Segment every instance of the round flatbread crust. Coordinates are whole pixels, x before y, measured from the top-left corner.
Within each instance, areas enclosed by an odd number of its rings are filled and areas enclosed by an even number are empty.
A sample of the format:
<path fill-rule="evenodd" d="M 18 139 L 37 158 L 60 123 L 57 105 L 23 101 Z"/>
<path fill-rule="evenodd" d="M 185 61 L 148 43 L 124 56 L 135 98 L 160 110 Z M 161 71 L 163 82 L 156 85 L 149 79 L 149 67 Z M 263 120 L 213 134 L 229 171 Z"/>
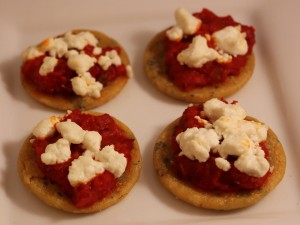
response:
<path fill-rule="evenodd" d="M 119 179 L 119 183 L 115 190 L 109 195 L 89 207 L 82 208 L 78 208 L 73 205 L 68 197 L 63 194 L 56 185 L 52 183 L 44 177 L 37 165 L 35 158 L 35 154 L 31 146 L 30 140 L 34 137 L 31 135 L 25 140 L 18 156 L 17 167 L 20 178 L 27 188 L 41 200 L 50 206 L 67 212 L 76 213 L 92 213 L 101 211 L 117 203 L 127 195 L 136 183 L 140 175 L 142 161 L 139 146 L 134 135 L 126 125 L 114 118 L 115 122 L 125 131 L 125 135 L 129 138 L 134 139 L 134 147 L 131 154 L 131 162 L 129 166 L 130 169 L 123 174 Z M 99 113 L 91 112 L 95 115 L 99 115 Z"/>
<path fill-rule="evenodd" d="M 248 81 L 252 76 L 254 70 L 255 62 L 255 58 L 253 53 L 248 58 L 246 66 L 242 70 L 239 76 L 231 76 L 227 77 L 226 81 L 222 83 L 216 84 L 194 89 L 191 91 L 186 92 L 181 90 L 172 83 L 168 78 L 166 72 L 166 68 L 164 63 L 165 57 L 164 43 L 165 31 L 159 33 L 150 41 L 145 50 L 143 60 L 144 70 L 149 79 L 154 85 L 158 90 L 173 98 L 183 101 L 191 103 L 199 103 L 204 102 L 212 98 L 224 98 L 231 95 L 241 89 Z"/>
<path fill-rule="evenodd" d="M 273 170 L 266 184 L 260 189 L 254 191 L 226 194 L 216 193 L 197 190 L 187 183 L 177 178 L 171 168 L 173 157 L 171 153 L 171 138 L 173 131 L 180 119 L 174 121 L 164 129 L 158 138 L 155 145 L 153 155 L 153 163 L 159 179 L 163 186 L 177 198 L 197 207 L 216 210 L 231 210 L 248 207 L 256 203 L 273 190 L 282 179 L 285 173 L 286 163 L 286 157 L 282 145 L 273 131 L 269 128 L 266 145 L 269 150 L 269 161 Z M 257 120 L 251 117 L 247 117 L 248 120 Z"/>
<path fill-rule="evenodd" d="M 129 78 L 128 76 L 124 77 L 118 77 L 117 79 L 110 83 L 102 89 L 100 98 L 95 98 L 88 96 L 78 96 L 74 95 L 73 97 L 68 96 L 49 94 L 39 91 L 34 84 L 25 79 L 24 74 L 21 73 L 20 78 L 22 85 L 28 94 L 36 100 L 45 105 L 56 109 L 63 110 L 70 110 L 75 109 L 88 110 L 104 104 L 119 94 L 126 84 Z M 90 32 L 97 38 L 99 42 L 98 46 L 102 48 L 107 47 L 117 47 L 121 48 L 121 52 L 120 56 L 121 60 L 124 65 L 129 65 L 130 61 L 128 56 L 124 48 L 115 40 L 101 32 L 90 30 L 84 30 L 74 30 L 71 32 L 78 33 L 84 31 Z"/>

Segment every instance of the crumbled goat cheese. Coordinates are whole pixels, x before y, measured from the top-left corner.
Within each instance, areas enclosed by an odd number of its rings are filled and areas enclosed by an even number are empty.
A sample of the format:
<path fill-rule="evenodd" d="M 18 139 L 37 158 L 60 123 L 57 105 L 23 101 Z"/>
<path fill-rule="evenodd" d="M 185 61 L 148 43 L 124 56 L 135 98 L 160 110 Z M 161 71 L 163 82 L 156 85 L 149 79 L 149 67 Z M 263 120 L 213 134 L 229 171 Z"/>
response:
<path fill-rule="evenodd" d="M 123 153 L 116 152 L 113 145 L 108 145 L 101 149 L 102 150 L 96 153 L 95 159 L 103 163 L 105 169 L 114 174 L 114 176 L 118 178 L 119 177 L 123 174 L 126 168 L 127 162 L 127 160 Z"/>
<path fill-rule="evenodd" d="M 192 160 L 196 159 L 200 162 L 205 162 L 209 157 L 209 155 L 210 149 L 216 147 L 219 143 L 218 135 L 216 133 L 213 129 L 199 128 L 193 127 L 195 128 L 189 128 L 183 132 L 179 133 L 176 137 L 176 140 L 180 147 L 181 151 L 179 155 L 183 155 L 187 157 Z"/>
<path fill-rule="evenodd" d="M 102 139 L 102 137 L 98 132 L 94 131 L 87 131 L 85 135 L 82 143 L 84 148 L 87 150 L 94 152 L 96 152 L 100 150 L 101 143 Z"/>
<path fill-rule="evenodd" d="M 231 167 L 230 162 L 223 158 L 219 157 L 215 159 L 215 163 L 218 168 L 224 171 L 228 171 Z"/>
<path fill-rule="evenodd" d="M 89 32 L 82 32 L 75 34 L 74 34 L 71 32 L 67 32 L 64 36 L 65 41 L 67 44 L 69 49 L 74 48 L 80 50 L 81 50 L 87 45 L 89 45 L 96 46 L 98 42 L 97 38 L 91 33 Z"/>
<path fill-rule="evenodd" d="M 118 66 L 122 64 L 121 59 L 118 54 L 116 50 L 106 51 L 105 55 L 101 55 L 98 60 L 98 64 L 102 67 L 103 70 L 106 70 L 112 65 Z"/>
<path fill-rule="evenodd" d="M 42 76 L 46 76 L 49 73 L 53 72 L 55 68 L 56 64 L 57 66 L 58 59 L 54 57 L 50 56 L 46 56 L 43 60 L 43 62 L 39 70 L 39 74 Z"/>
<path fill-rule="evenodd" d="M 73 187 L 76 186 L 81 183 L 86 183 L 96 176 L 96 175 L 101 174 L 105 171 L 104 167 L 102 163 L 93 159 L 90 155 L 82 155 L 78 158 L 74 160 L 73 160 L 71 165 L 69 168 L 68 179 L 70 183 Z"/>
<path fill-rule="evenodd" d="M 58 122 L 59 122 L 59 119 L 57 117 L 53 116 L 51 117 L 43 120 L 38 123 L 34 128 L 32 132 L 33 135 L 38 138 L 45 138 L 50 136 L 54 134 L 55 133 L 55 129 L 54 125 Z"/>
<path fill-rule="evenodd" d="M 71 156 L 70 142 L 68 140 L 61 138 L 54 143 L 47 145 L 44 153 L 41 154 L 41 159 L 44 164 L 49 165 L 66 162 Z"/>
<path fill-rule="evenodd" d="M 69 56 L 67 63 L 68 67 L 73 70 L 76 71 L 77 74 L 82 74 L 89 71 L 89 69 L 93 66 L 96 61 L 96 59 L 95 58 L 83 53 L 77 55 L 77 54 Z"/>
<path fill-rule="evenodd" d="M 67 121 L 59 122 L 56 126 L 57 129 L 64 139 L 68 140 L 70 143 L 75 144 L 79 144 L 83 142 L 84 137 L 86 133 L 86 131 L 84 130 L 77 124 L 68 119 Z"/>
<path fill-rule="evenodd" d="M 184 64 L 192 68 L 200 68 L 207 62 L 215 60 L 219 55 L 217 51 L 207 46 L 207 40 L 203 37 L 200 35 L 196 35 L 193 39 L 191 44 L 177 55 L 177 59 L 182 66 Z"/>
<path fill-rule="evenodd" d="M 91 76 L 92 75 L 88 72 L 86 72 L 82 74 L 71 79 L 72 88 L 75 93 L 80 96 L 90 96 L 95 98 L 99 98 L 101 95 L 101 91 L 103 88 L 103 84 L 95 80 L 95 78 Z"/>
<path fill-rule="evenodd" d="M 220 157 L 216 158 L 215 162 L 217 167 L 225 171 L 229 170 L 231 166 L 227 158 L 229 156 L 236 156 L 237 158 L 233 164 L 238 170 L 250 176 L 258 177 L 262 177 L 269 171 L 270 167 L 269 163 L 265 158 L 264 152 L 259 143 L 267 139 L 267 135 L 268 127 L 260 122 L 244 120 L 247 115 L 244 109 L 237 104 L 227 104 L 217 99 L 211 99 L 204 103 L 203 113 L 209 120 L 204 120 L 199 116 L 194 116 L 197 120 L 205 125 L 205 128 L 190 128 L 183 132 L 177 135 L 176 139 L 181 149 L 180 155 L 184 155 L 190 159 L 193 160 L 197 158 L 200 162 L 205 162 L 209 157 L 210 150 L 214 153 L 218 153 Z M 205 136 L 199 133 L 204 132 L 211 132 Z"/>
<path fill-rule="evenodd" d="M 246 34 L 241 32 L 241 26 L 234 26 L 236 27 L 231 26 L 227 26 L 221 30 L 217 31 L 212 34 L 212 38 L 213 38 L 216 44 L 217 48 L 229 54 L 234 56 L 239 55 L 244 55 L 246 54 L 248 50 L 248 46 L 246 38 Z"/>
<path fill-rule="evenodd" d="M 245 110 L 237 104 L 227 104 L 215 98 L 209 100 L 204 103 L 204 111 L 207 116 L 213 121 L 214 121 L 222 116 L 228 116 L 234 119 L 243 119 L 245 118 L 247 114 Z"/>

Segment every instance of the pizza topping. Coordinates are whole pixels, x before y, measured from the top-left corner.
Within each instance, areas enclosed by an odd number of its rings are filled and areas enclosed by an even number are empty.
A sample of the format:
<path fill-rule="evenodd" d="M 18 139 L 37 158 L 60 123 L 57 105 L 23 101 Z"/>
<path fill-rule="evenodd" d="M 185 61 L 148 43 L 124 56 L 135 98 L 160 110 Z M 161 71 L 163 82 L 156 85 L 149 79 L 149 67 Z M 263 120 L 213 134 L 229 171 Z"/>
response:
<path fill-rule="evenodd" d="M 240 120 L 244 119 L 247 115 L 246 111 L 240 106 L 237 104 L 226 104 L 226 103 L 215 98 L 208 100 L 203 105 L 204 108 L 203 111 L 208 118 L 212 121 L 215 121 L 223 116 L 228 116 L 230 120 L 231 119 L 235 119 Z"/>
<path fill-rule="evenodd" d="M 189 15 L 200 21 L 199 27 L 194 33 L 188 34 L 183 32 L 176 19 L 176 24 L 166 31 L 166 37 L 164 41 L 165 57 L 165 65 L 168 78 L 182 91 L 190 91 L 197 88 L 225 82 L 228 76 L 238 76 L 246 64 L 252 52 L 255 41 L 254 28 L 250 26 L 243 25 L 233 20 L 232 16 L 219 17 L 207 9 L 203 9 L 202 11 Z"/>
<path fill-rule="evenodd" d="M 205 162 L 209 157 L 209 155 L 210 149 L 216 147 L 219 143 L 218 135 L 217 134 L 213 129 L 199 128 L 193 127 L 194 128 L 189 128 L 176 136 L 176 140 L 178 143 L 182 151 L 180 152 L 179 156 L 183 155 L 192 160 L 196 159 L 200 162 Z"/>
<path fill-rule="evenodd" d="M 63 138 L 67 140 L 71 143 L 75 144 L 79 144 L 83 142 L 86 132 L 77 124 L 71 121 L 72 120 L 66 120 L 68 121 L 59 122 L 56 126 L 57 131 L 61 134 Z"/>
<path fill-rule="evenodd" d="M 69 56 L 67 63 L 68 67 L 73 70 L 76 71 L 77 74 L 80 75 L 84 73 L 89 71 L 96 61 L 97 60 L 93 57 L 91 57 L 88 55 L 83 53 L 81 54 L 74 54 Z"/>
<path fill-rule="evenodd" d="M 258 122 L 244 120 L 246 114 L 243 108 L 236 104 L 227 104 L 217 99 L 212 99 L 204 103 L 204 113 L 212 123 L 212 128 L 189 128 L 177 135 L 176 140 L 178 143 L 181 150 L 179 156 L 184 155 L 192 160 L 196 159 L 200 162 L 205 162 L 209 157 L 210 150 L 217 153 L 224 159 L 226 159 L 230 156 L 236 156 L 238 157 L 234 164 L 238 170 L 252 176 L 256 176 L 260 177 L 265 175 L 269 169 L 269 163 L 264 157 L 264 153 L 258 144 L 267 139 L 267 126 Z"/>
<path fill-rule="evenodd" d="M 226 63 L 231 62 L 232 56 L 236 57 L 238 55 L 245 55 L 248 50 L 248 45 L 246 39 L 246 32 L 241 33 L 241 26 L 227 26 L 220 30 L 216 31 L 211 34 L 204 34 L 203 36 L 200 34 L 193 36 L 192 43 L 185 49 L 180 52 L 177 56 L 177 58 L 181 65 L 185 64 L 192 68 L 201 68 L 205 63 L 216 60 L 220 63 Z M 195 35 L 199 28 L 201 24 L 201 20 L 195 17 L 186 10 L 182 8 L 178 8 L 175 13 L 175 16 L 177 24 L 168 30 L 166 34 L 169 40 L 177 42 L 181 40 L 183 36 L 183 34 L 188 35 Z M 207 45 L 207 41 L 211 41 L 213 37 L 215 47 Z M 215 50 L 219 50 L 218 52 Z"/>
<path fill-rule="evenodd" d="M 187 108 L 183 114 L 178 125 L 174 130 L 172 146 L 175 155 L 174 162 L 174 166 L 180 178 L 188 180 L 201 189 L 226 191 L 239 190 L 249 190 L 259 188 L 267 178 L 271 172 L 271 167 L 268 160 L 268 151 L 264 143 L 267 138 L 268 126 L 259 122 L 246 120 L 246 113 L 244 109 L 235 102 L 230 104 L 226 102 L 216 99 L 212 99 L 200 105 L 192 105 Z"/>
<path fill-rule="evenodd" d="M 96 153 L 95 158 L 96 160 L 101 162 L 104 166 L 104 168 L 114 174 L 114 176 L 118 178 L 119 177 L 124 173 L 127 163 L 127 161 L 123 154 L 116 152 L 113 145 L 107 145 L 100 151 Z"/>
<path fill-rule="evenodd" d="M 118 54 L 115 50 L 111 50 L 106 52 L 105 55 L 100 56 L 98 62 L 100 66 L 101 66 L 103 70 L 106 70 L 112 65 L 118 66 L 122 64 L 121 59 Z"/>
<path fill-rule="evenodd" d="M 246 39 L 246 33 L 242 33 L 241 31 L 241 27 L 240 25 L 238 26 L 228 26 L 220 30 L 213 33 L 212 36 L 218 49 L 219 49 L 231 55 L 235 56 L 240 55 L 244 55 L 247 53 L 248 49 L 248 45 Z"/>
<path fill-rule="evenodd" d="M 52 117 L 39 123 L 34 130 L 35 139 L 31 141 L 33 148 L 35 152 L 38 165 L 45 177 L 57 184 L 61 191 L 70 197 L 75 206 L 80 208 L 89 206 L 111 193 L 117 186 L 120 178 L 129 167 L 133 145 L 133 139 L 128 138 L 123 131 L 108 114 L 96 116 L 82 113 L 78 110 L 74 110 L 68 112 L 64 117 Z"/>
<path fill-rule="evenodd" d="M 60 121 L 59 120 L 57 117 L 53 116 L 48 119 L 45 119 L 39 122 L 34 128 L 32 132 L 34 136 L 38 138 L 43 139 L 50 136 L 54 134 L 55 130 L 55 124 Z"/>
<path fill-rule="evenodd" d="M 76 33 L 68 32 L 61 36 L 53 38 L 53 37 L 48 38 L 36 46 L 27 48 L 23 54 L 23 61 L 22 72 L 28 80 L 28 82 L 33 82 L 37 87 L 41 91 L 52 94 L 75 94 L 81 96 L 90 96 L 94 98 L 100 98 L 103 87 L 120 76 L 130 76 L 122 62 L 120 56 L 120 49 L 108 47 L 102 48 L 97 46 L 98 42 L 97 38 L 90 32 L 83 32 Z"/>
<path fill-rule="evenodd" d="M 68 179 L 73 187 L 77 186 L 82 183 L 86 183 L 92 179 L 99 174 L 102 174 L 106 170 L 112 173 L 118 179 L 124 172 L 126 168 L 127 163 L 127 159 L 125 158 L 124 154 L 120 153 L 115 150 L 113 145 L 108 145 L 101 149 L 101 150 L 91 154 L 89 150 L 77 159 L 73 160 L 71 165 L 69 168 Z"/>
<path fill-rule="evenodd" d="M 73 49 L 74 48 L 79 50 L 83 50 L 85 46 L 89 45 L 94 46 L 95 46 L 98 44 L 98 40 L 97 39 L 92 33 L 88 32 L 80 32 L 76 34 L 74 34 L 71 32 L 67 32 L 64 36 L 65 41 L 67 44 L 69 49 Z"/>
<path fill-rule="evenodd" d="M 126 72 L 129 78 L 132 78 L 133 76 L 133 70 L 131 65 L 127 65 L 126 68 Z"/>
<path fill-rule="evenodd" d="M 192 42 L 187 48 L 180 52 L 177 56 L 178 62 L 182 65 L 184 64 L 190 67 L 199 68 L 200 68 L 206 63 L 210 61 L 214 60 L 218 58 L 218 52 L 211 48 L 207 47 L 207 42 L 205 38 L 199 35 L 195 37 L 194 37 Z"/>
<path fill-rule="evenodd" d="M 77 95 L 84 96 L 89 96 L 97 98 L 101 96 L 100 93 L 100 92 L 103 88 L 103 87 L 102 83 L 98 82 L 96 82 L 95 78 L 91 76 L 92 75 L 88 72 L 87 72 L 85 73 L 84 73 L 79 76 L 72 78 L 71 81 L 72 86 L 73 90 Z"/>
<path fill-rule="evenodd" d="M 69 168 L 68 179 L 71 185 L 71 186 L 75 187 L 76 186 L 80 183 L 86 183 L 98 174 L 102 174 L 105 170 L 102 163 L 95 160 L 90 156 L 88 155 L 83 155 L 78 158 L 72 161 L 72 163 L 70 167 Z"/>
<path fill-rule="evenodd" d="M 58 60 L 55 58 L 50 56 L 50 57 L 48 56 L 43 59 L 43 63 L 40 68 L 39 71 L 40 75 L 43 76 L 47 75 L 48 73 L 53 72 L 55 67 L 57 64 Z"/>
<path fill-rule="evenodd" d="M 183 30 L 178 26 L 176 25 L 174 26 L 168 30 L 167 29 L 166 34 L 169 40 L 173 41 L 178 42 L 182 39 L 183 35 Z"/>
<path fill-rule="evenodd" d="M 70 142 L 67 140 L 63 138 L 60 138 L 54 143 L 47 145 L 46 149 L 45 147 L 45 151 L 41 156 L 41 161 L 48 165 L 54 165 L 52 164 L 62 163 L 68 160 L 71 156 Z"/>
<path fill-rule="evenodd" d="M 51 165 L 68 161 L 71 157 L 71 144 L 82 144 L 82 146 L 85 151 L 78 159 L 73 160 L 72 164 L 69 168 L 68 178 L 72 186 L 76 186 L 79 183 L 86 183 L 98 174 L 104 172 L 104 170 L 108 170 L 116 176 L 114 177 L 120 177 L 124 172 L 127 164 L 127 160 L 124 156 L 124 154 L 119 153 L 115 150 L 113 145 L 104 146 L 101 150 L 101 143 L 102 137 L 97 131 L 88 131 L 84 130 L 77 124 L 69 119 L 65 121 L 60 121 L 51 117 L 50 119 L 44 120 L 34 129 L 38 139 L 41 136 L 49 136 L 54 134 L 55 130 L 63 137 L 54 142 L 47 145 L 44 153 L 41 154 L 41 161 L 47 165 Z"/>
<path fill-rule="evenodd" d="M 226 172 L 227 171 L 229 170 L 231 166 L 229 161 L 228 161 L 225 159 L 221 157 L 217 157 L 219 158 L 215 158 L 215 163 L 218 168 Z"/>

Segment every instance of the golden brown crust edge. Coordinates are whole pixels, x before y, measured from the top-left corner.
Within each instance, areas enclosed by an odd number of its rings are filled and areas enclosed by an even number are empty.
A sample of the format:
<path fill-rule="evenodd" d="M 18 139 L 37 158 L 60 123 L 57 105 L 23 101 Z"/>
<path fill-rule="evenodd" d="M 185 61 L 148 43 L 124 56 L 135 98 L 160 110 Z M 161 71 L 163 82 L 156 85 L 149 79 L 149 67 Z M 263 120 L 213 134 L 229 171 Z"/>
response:
<path fill-rule="evenodd" d="M 130 170 L 126 172 L 120 179 L 120 183 L 112 193 L 103 199 L 88 207 L 80 208 L 75 207 L 67 197 L 59 190 L 57 186 L 46 179 L 44 177 L 39 169 L 35 159 L 35 155 L 30 143 L 33 136 L 31 135 L 26 139 L 19 153 L 17 164 L 18 173 L 22 181 L 28 189 L 40 199 L 48 205 L 61 210 L 72 213 L 92 213 L 101 211 L 117 203 L 127 195 L 133 187 L 139 178 L 141 169 L 142 160 L 138 143 L 134 135 L 126 125 L 114 118 L 115 122 L 124 130 L 127 137 L 134 139 L 134 148 L 131 155 L 132 159 L 131 158 Z M 97 115 L 100 113 L 88 112 Z"/>
<path fill-rule="evenodd" d="M 256 203 L 273 190 L 282 179 L 285 173 L 286 159 L 282 145 L 274 132 L 270 128 L 268 131 L 268 136 L 266 141 L 266 145 L 269 150 L 269 158 L 270 164 L 273 170 L 266 184 L 261 189 L 249 192 L 226 194 L 219 194 L 202 191 L 197 190 L 188 184 L 178 179 L 171 169 L 172 157 L 170 143 L 172 133 L 179 120 L 179 118 L 167 126 L 156 141 L 153 154 L 153 163 L 159 179 L 163 186 L 177 198 L 197 207 L 216 210 L 231 210 L 243 208 L 250 206 Z M 246 118 L 250 120 L 257 120 L 251 117 Z"/>
<path fill-rule="evenodd" d="M 143 60 L 144 70 L 149 79 L 154 85 L 158 90 L 173 98 L 183 101 L 191 103 L 197 103 L 204 102 L 212 98 L 224 98 L 236 92 L 242 88 L 248 81 L 251 77 L 253 73 L 255 64 L 255 59 L 254 54 L 250 55 L 247 62 L 246 66 L 242 70 L 239 76 L 231 76 L 223 83 L 207 86 L 201 88 L 197 88 L 191 91 L 187 92 L 182 91 L 173 84 L 167 77 L 164 62 L 165 53 L 163 45 L 165 31 L 162 31 L 152 38 L 152 39 L 147 46 L 144 52 L 144 56 Z"/>
<path fill-rule="evenodd" d="M 129 78 L 127 77 L 120 77 L 102 89 L 100 98 L 95 98 L 87 96 L 75 96 L 71 98 L 60 95 L 53 95 L 44 93 L 36 89 L 35 85 L 26 81 L 22 72 L 20 76 L 21 83 L 24 88 L 30 96 L 39 102 L 45 105 L 56 109 L 63 110 L 70 110 L 75 109 L 88 110 L 104 104 L 119 94 L 120 92 L 126 84 Z M 97 31 L 89 30 L 78 29 L 71 32 L 77 33 L 83 31 L 88 31 L 94 34 L 99 41 L 99 46 L 103 48 L 108 46 L 113 47 L 121 47 L 121 53 L 120 57 L 124 65 L 129 65 L 130 61 L 128 56 L 124 48 L 115 40 L 108 36 L 103 33 Z"/>

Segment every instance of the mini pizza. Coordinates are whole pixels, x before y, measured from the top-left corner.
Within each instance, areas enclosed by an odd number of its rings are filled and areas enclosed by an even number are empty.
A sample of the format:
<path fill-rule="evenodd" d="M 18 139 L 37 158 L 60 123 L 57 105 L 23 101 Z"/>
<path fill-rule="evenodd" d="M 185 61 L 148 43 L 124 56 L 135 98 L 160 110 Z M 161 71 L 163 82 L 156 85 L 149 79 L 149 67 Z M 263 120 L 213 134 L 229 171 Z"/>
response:
<path fill-rule="evenodd" d="M 224 98 L 236 92 L 246 84 L 253 74 L 255 61 L 254 57 L 253 48 L 255 41 L 255 31 L 253 27 L 244 25 L 235 21 L 231 16 L 219 17 L 207 9 L 191 14 L 183 8 L 178 8 L 175 13 L 176 24 L 175 25 L 160 32 L 150 41 L 144 52 L 144 70 L 147 76 L 157 89 L 171 97 L 187 102 L 200 103 L 212 98 Z"/>
<path fill-rule="evenodd" d="M 138 143 L 134 135 L 128 127 L 123 123 L 107 114 L 101 114 L 93 112 L 82 112 L 79 110 L 72 110 L 65 115 L 59 117 L 53 116 L 38 123 L 33 130 L 31 135 L 26 139 L 20 151 L 18 159 L 18 171 L 22 181 L 29 190 L 45 203 L 55 208 L 73 213 L 90 213 L 100 211 L 109 207 L 117 203 L 127 195 L 136 183 L 139 177 L 141 169 L 141 157 Z"/>
<path fill-rule="evenodd" d="M 247 207 L 256 203 L 273 190 L 282 179 L 285 173 L 286 159 L 282 145 L 273 131 L 266 125 L 247 115 L 244 109 L 235 102 L 229 103 L 216 99 L 212 99 L 198 105 L 191 105 L 183 112 L 182 116 L 166 127 L 157 140 L 153 154 L 154 167 L 163 186 L 179 199 L 197 207 L 218 210 L 232 210 Z"/>
<path fill-rule="evenodd" d="M 117 95 L 118 95 L 132 75 L 132 70 L 128 56 L 124 49 L 117 41 L 106 35 L 100 32 L 88 30 L 72 30 L 56 37 L 50 37 L 35 46 L 31 46 L 26 49 L 23 54 L 23 63 L 21 67 L 21 82 L 26 91 L 35 99 L 43 104 L 57 109 L 64 110 L 80 109 L 85 110 L 94 108 L 107 102 Z"/>

